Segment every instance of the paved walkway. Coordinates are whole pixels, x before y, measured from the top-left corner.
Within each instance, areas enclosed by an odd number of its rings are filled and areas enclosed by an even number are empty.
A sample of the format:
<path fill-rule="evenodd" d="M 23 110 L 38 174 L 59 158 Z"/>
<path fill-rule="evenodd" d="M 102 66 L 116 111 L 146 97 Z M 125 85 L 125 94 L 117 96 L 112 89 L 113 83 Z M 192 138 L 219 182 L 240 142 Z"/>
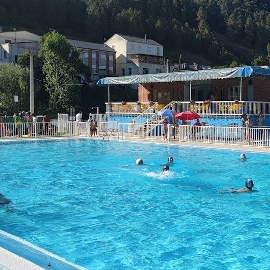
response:
<path fill-rule="evenodd" d="M 0 247 L 0 270 L 38 270 L 45 269 L 29 261 L 10 252 Z"/>

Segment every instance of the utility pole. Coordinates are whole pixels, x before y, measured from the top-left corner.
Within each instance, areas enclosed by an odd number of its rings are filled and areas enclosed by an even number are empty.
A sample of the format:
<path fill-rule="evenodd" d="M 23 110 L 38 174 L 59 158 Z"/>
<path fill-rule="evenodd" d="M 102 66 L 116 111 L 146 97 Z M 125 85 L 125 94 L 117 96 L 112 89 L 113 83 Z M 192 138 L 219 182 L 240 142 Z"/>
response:
<path fill-rule="evenodd" d="M 31 50 L 30 52 L 30 111 L 33 115 L 34 111 L 35 113 L 34 108 L 34 76 L 33 59 L 33 54 Z"/>

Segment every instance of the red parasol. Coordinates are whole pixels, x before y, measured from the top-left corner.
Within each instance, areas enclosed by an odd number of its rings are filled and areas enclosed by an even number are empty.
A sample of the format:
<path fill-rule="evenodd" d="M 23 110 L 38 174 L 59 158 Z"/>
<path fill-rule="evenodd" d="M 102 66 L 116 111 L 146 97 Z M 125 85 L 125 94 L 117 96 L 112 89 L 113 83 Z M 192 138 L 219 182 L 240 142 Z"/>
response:
<path fill-rule="evenodd" d="M 180 120 L 186 120 L 184 121 L 190 120 L 194 120 L 200 118 L 200 114 L 199 116 L 196 112 L 188 111 L 183 111 L 185 112 L 181 112 L 174 115 L 174 118 Z"/>

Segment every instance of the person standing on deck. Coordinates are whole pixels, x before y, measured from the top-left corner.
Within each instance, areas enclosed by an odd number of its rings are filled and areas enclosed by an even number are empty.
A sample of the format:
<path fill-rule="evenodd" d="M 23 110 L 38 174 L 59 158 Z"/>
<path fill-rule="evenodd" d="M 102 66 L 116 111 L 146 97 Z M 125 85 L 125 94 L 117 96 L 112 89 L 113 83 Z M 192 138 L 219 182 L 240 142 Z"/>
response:
<path fill-rule="evenodd" d="M 43 130 L 46 135 L 48 135 L 50 130 L 50 126 L 51 118 L 48 113 L 44 113 L 46 114 L 43 116 Z"/>
<path fill-rule="evenodd" d="M 248 143 L 249 145 L 252 141 L 252 134 L 253 122 L 251 118 L 251 116 L 247 116 L 247 119 L 245 123 L 246 129 L 246 135 L 247 137 Z"/>
<path fill-rule="evenodd" d="M 168 121 L 167 117 L 164 117 L 162 123 L 163 123 L 163 127 L 164 131 L 163 136 L 164 140 L 167 140 L 168 130 Z"/>
<path fill-rule="evenodd" d="M 19 135 L 17 136 L 21 137 L 21 130 L 22 120 L 20 116 L 16 113 L 14 113 L 13 117 L 15 125 L 15 135 Z"/>

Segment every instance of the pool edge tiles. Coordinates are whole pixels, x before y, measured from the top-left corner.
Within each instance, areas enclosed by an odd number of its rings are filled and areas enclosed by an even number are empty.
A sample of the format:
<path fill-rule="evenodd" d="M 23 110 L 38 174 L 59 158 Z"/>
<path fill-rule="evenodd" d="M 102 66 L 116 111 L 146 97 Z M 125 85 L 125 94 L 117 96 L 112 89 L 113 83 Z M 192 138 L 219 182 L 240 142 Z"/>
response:
<path fill-rule="evenodd" d="M 12 260 L 14 260 L 13 264 L 15 268 L 8 268 L 9 270 L 13 269 L 18 270 L 18 265 L 22 265 L 20 263 L 28 261 L 32 263 L 33 268 L 28 269 L 44 269 L 67 270 L 88 270 L 85 268 L 80 266 L 73 263 L 69 262 L 62 258 L 54 254 L 36 246 L 20 238 L 6 232 L 0 230 L 0 248 L 2 248 L 2 252 L 9 254 L 9 252 L 17 256 L 12 256 Z M 6 258 L 1 256 L 0 257 L 0 266 L 5 266 L 1 264 L 6 262 Z M 25 269 L 24 267 L 19 269 Z M 5 261 L 1 261 L 5 259 Z M 1 249 L 0 250 L 1 255 Z"/>

